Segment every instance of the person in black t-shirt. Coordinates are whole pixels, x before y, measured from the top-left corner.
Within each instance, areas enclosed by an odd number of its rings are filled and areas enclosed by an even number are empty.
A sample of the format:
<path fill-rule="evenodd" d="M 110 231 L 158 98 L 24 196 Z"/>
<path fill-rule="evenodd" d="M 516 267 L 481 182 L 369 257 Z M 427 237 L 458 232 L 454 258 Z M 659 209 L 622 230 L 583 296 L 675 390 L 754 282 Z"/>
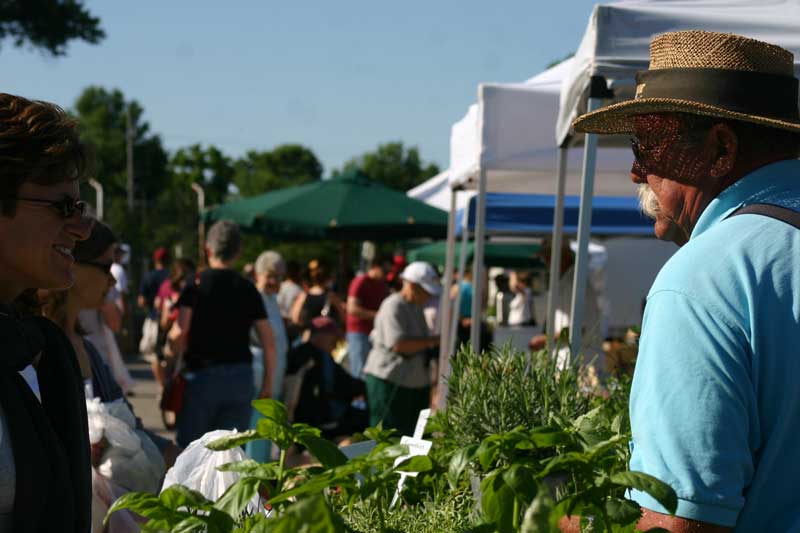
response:
<path fill-rule="evenodd" d="M 254 327 L 264 349 L 264 373 L 263 386 L 257 397 L 268 398 L 271 394 L 271 377 L 275 368 L 275 351 L 273 337 L 262 300 L 256 288 L 230 267 L 239 255 L 241 241 L 238 227 L 234 222 L 222 220 L 214 224 L 208 232 L 206 246 L 209 259 L 209 269 L 200 274 L 197 284 L 184 288 L 176 304 L 179 310 L 177 325 L 171 334 L 174 344 L 184 353 L 186 386 L 182 410 L 178 413 L 176 424 L 178 444 L 184 447 L 211 430 L 236 428 L 242 432 L 248 428 L 250 416 L 250 403 L 253 397 L 252 354 L 249 348 L 249 331 Z"/>

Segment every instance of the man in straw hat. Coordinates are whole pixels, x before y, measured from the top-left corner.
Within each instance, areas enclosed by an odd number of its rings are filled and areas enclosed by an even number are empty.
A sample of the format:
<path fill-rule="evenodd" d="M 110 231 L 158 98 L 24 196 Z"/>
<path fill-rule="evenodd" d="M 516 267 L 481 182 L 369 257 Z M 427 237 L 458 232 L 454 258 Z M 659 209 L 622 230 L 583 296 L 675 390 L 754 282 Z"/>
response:
<path fill-rule="evenodd" d="M 579 117 L 574 124 L 575 131 L 632 135 L 634 157 L 631 179 L 639 186 L 644 210 L 655 219 L 655 234 L 683 246 L 660 272 L 648 296 L 630 406 L 633 435 L 631 469 L 645 472 L 668 482 L 680 498 L 675 518 L 652 498 L 634 490 L 632 497 L 645 509 L 639 529 L 658 526 L 677 531 L 794 531 L 800 529 L 800 389 L 795 382 L 800 374 L 800 249 L 800 187 L 798 86 L 791 53 L 776 46 L 734 35 L 696 31 L 683 31 L 659 35 L 652 40 L 650 70 L 638 74 L 636 98 Z"/>

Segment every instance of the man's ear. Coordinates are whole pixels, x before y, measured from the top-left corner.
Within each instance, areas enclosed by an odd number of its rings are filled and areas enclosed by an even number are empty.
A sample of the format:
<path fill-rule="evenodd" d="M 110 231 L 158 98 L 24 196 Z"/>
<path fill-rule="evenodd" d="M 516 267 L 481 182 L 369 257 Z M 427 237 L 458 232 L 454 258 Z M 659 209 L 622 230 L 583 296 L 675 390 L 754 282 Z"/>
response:
<path fill-rule="evenodd" d="M 731 173 L 735 165 L 738 151 L 739 138 L 729 125 L 724 123 L 714 124 L 710 130 L 708 140 L 713 149 L 712 156 L 713 158 L 710 170 L 711 176 L 719 178 L 727 175 Z"/>

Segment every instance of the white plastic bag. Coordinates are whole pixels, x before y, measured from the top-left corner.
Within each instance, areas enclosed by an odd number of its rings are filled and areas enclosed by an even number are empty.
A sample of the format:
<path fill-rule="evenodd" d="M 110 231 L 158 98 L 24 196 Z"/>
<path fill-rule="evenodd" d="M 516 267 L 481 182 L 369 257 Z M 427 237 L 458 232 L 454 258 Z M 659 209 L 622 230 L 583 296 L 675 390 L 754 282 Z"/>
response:
<path fill-rule="evenodd" d="M 146 492 L 157 493 L 165 470 L 163 458 L 157 448 L 145 433 L 136 429 L 136 419 L 122 398 L 113 402 L 103 403 L 97 397 L 87 401 L 87 408 L 90 442 L 96 443 L 105 438 L 108 443 L 97 469 L 100 474 L 127 491 Z"/>
<path fill-rule="evenodd" d="M 178 457 L 173 467 L 168 470 L 163 483 L 162 490 L 178 484 L 199 492 L 211 501 L 215 501 L 232 485 L 241 478 L 240 474 L 233 472 L 220 472 L 217 467 L 228 463 L 246 460 L 250 458 L 238 447 L 230 450 L 220 451 L 213 451 L 205 447 L 208 443 L 238 432 L 226 430 L 216 430 L 207 433 L 190 444 Z M 257 494 L 252 498 L 247 507 L 248 513 L 264 512 Z"/>

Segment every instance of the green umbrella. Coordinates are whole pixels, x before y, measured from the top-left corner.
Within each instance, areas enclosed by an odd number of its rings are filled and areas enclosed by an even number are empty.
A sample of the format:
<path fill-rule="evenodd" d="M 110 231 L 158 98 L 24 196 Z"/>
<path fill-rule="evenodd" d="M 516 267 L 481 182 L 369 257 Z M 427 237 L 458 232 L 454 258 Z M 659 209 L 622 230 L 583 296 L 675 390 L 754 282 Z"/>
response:
<path fill-rule="evenodd" d="M 494 267 L 521 268 L 529 269 L 544 267 L 543 261 L 537 255 L 540 249 L 540 245 L 534 244 L 504 243 L 496 243 L 488 242 L 485 247 L 485 262 L 487 266 Z M 440 241 L 418 247 L 408 252 L 407 257 L 409 261 L 424 261 L 441 266 L 445 265 L 446 249 L 446 241 Z M 467 259 L 471 265 L 474 249 L 474 241 L 469 241 L 468 246 L 468 255 Z M 459 261 L 461 244 L 459 241 L 456 245 L 456 265 Z"/>
<path fill-rule="evenodd" d="M 308 184 L 279 190 L 215 207 L 205 213 L 206 223 L 228 218 L 238 223 L 242 228 L 272 237 L 296 240 L 371 240 L 380 241 L 427 237 L 445 237 L 447 229 L 447 213 L 375 182 L 358 171 L 351 171 L 337 177 Z"/>

